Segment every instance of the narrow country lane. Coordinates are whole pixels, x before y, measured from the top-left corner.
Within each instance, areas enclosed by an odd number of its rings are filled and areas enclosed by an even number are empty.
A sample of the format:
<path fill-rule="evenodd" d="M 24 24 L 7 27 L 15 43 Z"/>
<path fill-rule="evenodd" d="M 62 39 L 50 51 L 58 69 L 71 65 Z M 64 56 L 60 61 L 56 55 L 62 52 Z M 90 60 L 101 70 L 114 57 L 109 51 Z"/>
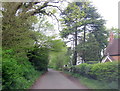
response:
<path fill-rule="evenodd" d="M 57 71 L 50 69 L 49 70 L 46 74 L 41 77 L 39 77 L 41 78 L 37 80 L 35 84 L 30 88 L 33 89 L 89 89 L 79 83 L 79 80 L 78 82 L 74 80 L 71 78 L 70 78 L 63 74 L 58 71 Z"/>

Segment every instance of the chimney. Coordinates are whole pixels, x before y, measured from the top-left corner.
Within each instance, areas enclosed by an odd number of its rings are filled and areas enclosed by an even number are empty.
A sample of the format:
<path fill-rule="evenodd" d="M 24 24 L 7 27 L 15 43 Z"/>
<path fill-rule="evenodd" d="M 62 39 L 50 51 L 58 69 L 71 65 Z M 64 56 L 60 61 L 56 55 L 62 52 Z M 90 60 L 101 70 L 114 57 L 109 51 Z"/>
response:
<path fill-rule="evenodd" d="M 114 36 L 113 32 L 110 32 L 109 43 L 111 43 L 113 41 L 114 37 Z"/>

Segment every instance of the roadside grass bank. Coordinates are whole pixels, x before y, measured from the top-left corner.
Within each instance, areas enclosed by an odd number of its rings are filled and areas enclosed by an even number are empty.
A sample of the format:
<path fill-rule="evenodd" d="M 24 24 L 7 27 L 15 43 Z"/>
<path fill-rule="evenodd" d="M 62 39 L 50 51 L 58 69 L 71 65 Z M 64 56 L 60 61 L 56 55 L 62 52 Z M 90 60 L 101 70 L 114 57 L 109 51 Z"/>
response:
<path fill-rule="evenodd" d="M 106 62 L 108 63 L 104 63 L 90 64 L 85 63 L 78 65 L 69 67 L 65 67 L 64 66 L 63 71 L 66 73 L 74 77 L 77 77 L 84 86 L 85 84 L 88 88 L 93 89 L 111 89 L 115 91 L 115 89 L 118 90 L 119 88 L 118 84 L 120 75 L 119 68 L 120 70 L 120 66 L 118 64 L 120 63 L 114 62 Z"/>
<path fill-rule="evenodd" d="M 91 89 L 96 90 L 94 91 L 101 89 L 112 89 L 114 90 L 113 91 L 115 91 L 114 88 L 115 90 L 116 89 L 118 84 L 115 82 L 109 83 L 97 80 L 92 79 L 82 76 L 78 74 L 73 73 L 64 71 L 64 73 L 65 73 L 79 79 L 80 83 Z"/>

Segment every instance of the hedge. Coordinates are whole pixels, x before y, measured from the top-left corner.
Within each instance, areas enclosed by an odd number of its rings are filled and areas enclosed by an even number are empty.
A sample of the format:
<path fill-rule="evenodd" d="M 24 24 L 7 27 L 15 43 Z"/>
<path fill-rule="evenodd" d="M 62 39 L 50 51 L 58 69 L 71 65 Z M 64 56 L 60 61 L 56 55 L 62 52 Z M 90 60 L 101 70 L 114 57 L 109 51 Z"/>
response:
<path fill-rule="evenodd" d="M 40 75 L 41 74 L 43 73 L 41 72 L 36 71 L 29 61 L 28 61 L 27 57 L 26 59 L 24 58 L 20 58 L 22 57 L 17 58 L 13 55 L 15 55 L 13 50 L 11 49 L 7 50 L 5 50 L 3 51 L 2 60 L 2 87 L 3 91 L 5 88 L 5 90 L 10 89 L 26 89 L 30 88 L 30 87 L 34 82 Z"/>
<path fill-rule="evenodd" d="M 109 82 L 114 81 L 118 81 L 118 76 L 119 78 L 120 74 L 118 74 L 118 69 L 120 69 L 119 64 L 118 66 L 118 62 L 108 62 L 104 63 L 92 64 L 88 64 L 84 63 L 76 66 L 73 66 L 68 68 L 64 68 L 65 71 L 70 71 L 68 72 L 76 73 L 83 76 L 97 80 Z"/>

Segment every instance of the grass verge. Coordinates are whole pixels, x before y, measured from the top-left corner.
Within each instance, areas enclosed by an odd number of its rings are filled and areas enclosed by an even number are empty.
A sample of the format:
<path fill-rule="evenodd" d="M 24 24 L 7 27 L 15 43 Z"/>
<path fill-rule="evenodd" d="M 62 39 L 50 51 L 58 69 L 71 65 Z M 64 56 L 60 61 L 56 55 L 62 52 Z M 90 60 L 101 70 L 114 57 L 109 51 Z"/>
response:
<path fill-rule="evenodd" d="M 95 89 L 95 90 L 96 91 L 96 89 L 112 89 L 114 90 L 112 91 L 116 91 L 113 89 L 119 89 L 118 88 L 118 83 L 117 82 L 113 82 L 109 83 L 96 80 L 85 77 L 82 76 L 78 74 L 68 72 L 64 72 L 74 77 L 79 79 L 81 84 L 82 84 L 91 89 Z"/>

